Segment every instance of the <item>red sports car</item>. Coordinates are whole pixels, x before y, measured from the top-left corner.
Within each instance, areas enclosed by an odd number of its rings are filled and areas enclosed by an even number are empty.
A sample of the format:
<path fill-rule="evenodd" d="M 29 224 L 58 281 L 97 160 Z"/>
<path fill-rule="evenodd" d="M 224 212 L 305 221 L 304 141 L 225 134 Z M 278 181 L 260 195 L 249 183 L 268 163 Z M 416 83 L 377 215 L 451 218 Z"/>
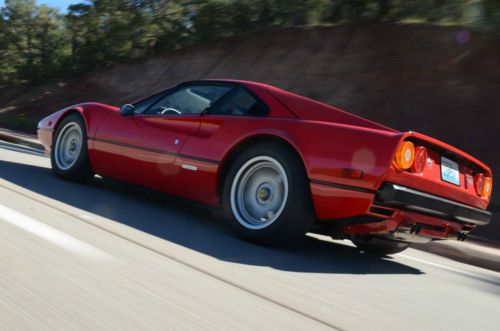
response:
<path fill-rule="evenodd" d="M 492 189 L 492 174 L 490 168 L 475 158 L 445 143 L 415 132 L 400 132 L 316 101 L 261 83 L 232 80 L 209 80 L 186 82 L 121 108 L 97 103 L 84 103 L 63 109 L 39 122 L 38 136 L 50 155 L 53 170 L 60 178 L 84 182 L 95 174 L 137 184 L 221 208 L 225 219 L 238 235 L 247 240 L 265 244 L 279 244 L 296 241 L 309 231 L 352 240 L 363 251 L 385 254 L 400 252 L 412 243 L 449 238 L 463 240 L 475 226 L 487 224 L 492 217 L 487 209 Z"/>

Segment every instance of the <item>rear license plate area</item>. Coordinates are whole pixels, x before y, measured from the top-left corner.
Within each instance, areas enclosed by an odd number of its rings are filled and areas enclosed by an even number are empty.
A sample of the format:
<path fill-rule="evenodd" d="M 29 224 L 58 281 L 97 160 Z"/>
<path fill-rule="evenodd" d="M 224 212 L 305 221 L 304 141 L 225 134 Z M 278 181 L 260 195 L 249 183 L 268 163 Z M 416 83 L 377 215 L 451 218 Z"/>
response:
<path fill-rule="evenodd" d="M 445 157 L 441 157 L 441 180 L 455 185 L 460 186 L 460 179 L 459 164 L 456 162 Z"/>

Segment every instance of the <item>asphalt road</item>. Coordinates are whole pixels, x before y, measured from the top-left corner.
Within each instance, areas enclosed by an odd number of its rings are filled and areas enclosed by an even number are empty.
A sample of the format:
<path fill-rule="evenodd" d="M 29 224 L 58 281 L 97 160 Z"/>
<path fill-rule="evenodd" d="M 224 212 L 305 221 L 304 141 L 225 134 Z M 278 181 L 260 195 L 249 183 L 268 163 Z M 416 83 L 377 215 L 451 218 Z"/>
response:
<path fill-rule="evenodd" d="M 49 159 L 34 150 L 0 141 L 0 324 L 2 329 L 148 329 L 299 330 L 322 329 L 371 330 L 432 330 L 498 330 L 500 326 L 500 273 L 478 268 L 412 249 L 390 258 L 377 258 L 358 252 L 348 241 L 335 241 L 323 236 L 310 235 L 297 246 L 280 249 L 260 247 L 236 239 L 226 227 L 205 209 L 123 184 L 97 178 L 87 185 L 66 182 L 52 176 Z"/>

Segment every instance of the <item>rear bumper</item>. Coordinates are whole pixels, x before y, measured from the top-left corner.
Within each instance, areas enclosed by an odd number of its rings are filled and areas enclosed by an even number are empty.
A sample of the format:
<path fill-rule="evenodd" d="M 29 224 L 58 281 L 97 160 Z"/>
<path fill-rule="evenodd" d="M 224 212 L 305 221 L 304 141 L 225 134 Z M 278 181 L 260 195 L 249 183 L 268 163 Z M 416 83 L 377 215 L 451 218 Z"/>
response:
<path fill-rule="evenodd" d="M 479 225 L 485 225 L 489 223 L 492 217 L 490 212 L 437 196 L 399 185 L 391 183 L 385 183 L 376 195 L 375 204 L 396 207 L 400 209 L 436 216 L 442 218 Z"/>

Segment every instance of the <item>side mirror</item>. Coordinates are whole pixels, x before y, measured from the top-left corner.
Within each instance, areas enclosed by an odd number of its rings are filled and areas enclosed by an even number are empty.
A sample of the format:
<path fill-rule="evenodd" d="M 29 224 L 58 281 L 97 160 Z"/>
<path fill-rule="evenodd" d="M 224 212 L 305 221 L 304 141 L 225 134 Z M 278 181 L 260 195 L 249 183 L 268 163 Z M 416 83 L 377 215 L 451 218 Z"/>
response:
<path fill-rule="evenodd" d="M 200 116 L 202 116 L 208 113 L 211 109 L 211 107 L 209 106 L 205 108 L 200 114 Z"/>
<path fill-rule="evenodd" d="M 122 116 L 129 116 L 133 114 L 135 109 L 134 105 L 130 104 L 125 104 L 121 106 L 119 111 Z"/>

